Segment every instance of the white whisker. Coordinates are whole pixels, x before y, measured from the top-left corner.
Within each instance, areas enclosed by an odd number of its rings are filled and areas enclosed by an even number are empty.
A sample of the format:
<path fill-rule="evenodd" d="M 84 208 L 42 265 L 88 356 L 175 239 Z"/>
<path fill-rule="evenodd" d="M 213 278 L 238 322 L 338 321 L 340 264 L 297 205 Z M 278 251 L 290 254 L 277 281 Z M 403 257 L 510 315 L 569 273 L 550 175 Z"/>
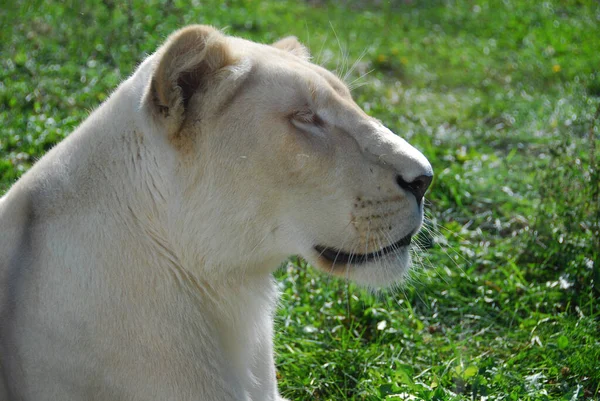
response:
<path fill-rule="evenodd" d="M 342 67 L 342 71 L 339 71 L 339 62 L 337 63 L 335 72 L 337 76 L 343 76 L 343 70 L 344 70 L 347 63 L 348 56 L 342 45 L 340 40 L 331 21 L 329 21 L 330 26 L 335 36 L 338 46 L 341 58 Z"/>
<path fill-rule="evenodd" d="M 318 54 L 317 55 L 316 63 L 317 65 L 321 65 L 323 50 L 324 52 L 324 47 L 326 42 L 327 42 L 329 34 L 329 32 L 327 32 L 323 41 L 321 45 L 321 47 Z"/>
<path fill-rule="evenodd" d="M 345 83 L 346 82 L 348 78 L 353 72 L 358 65 L 362 60 L 367 53 L 369 49 L 370 48 L 365 48 L 363 51 L 348 70 L 344 75 L 342 79 Z"/>
<path fill-rule="evenodd" d="M 357 84 L 355 85 L 356 82 L 365 77 L 375 70 L 376 69 L 372 69 L 368 71 L 367 71 L 351 82 L 347 84 L 348 88 L 351 90 L 353 90 L 357 88 L 366 84 L 368 83 L 366 82 L 360 84 Z"/>

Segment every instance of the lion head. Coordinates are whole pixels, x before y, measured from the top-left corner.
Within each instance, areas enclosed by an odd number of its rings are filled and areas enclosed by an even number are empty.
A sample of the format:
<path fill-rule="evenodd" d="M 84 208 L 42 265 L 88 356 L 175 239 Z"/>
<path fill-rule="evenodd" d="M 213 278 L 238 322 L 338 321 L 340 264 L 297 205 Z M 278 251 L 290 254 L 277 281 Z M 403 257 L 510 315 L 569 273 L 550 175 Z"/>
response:
<path fill-rule="evenodd" d="M 362 110 L 354 101 L 346 85 L 332 73 L 310 61 L 307 50 L 292 36 L 268 46 L 228 36 L 208 26 L 190 26 L 174 33 L 151 59 L 152 73 L 147 85 L 142 106 L 156 134 L 166 137 L 174 165 L 168 181 L 173 195 L 168 202 L 170 230 L 179 233 L 178 250 L 192 261 L 200 261 L 206 270 L 215 273 L 242 267 L 245 272 L 275 267 L 290 254 L 300 255 L 322 270 L 371 286 L 385 286 L 399 281 L 410 266 L 409 247 L 423 220 L 423 197 L 433 178 L 432 167 L 423 154 Z"/>

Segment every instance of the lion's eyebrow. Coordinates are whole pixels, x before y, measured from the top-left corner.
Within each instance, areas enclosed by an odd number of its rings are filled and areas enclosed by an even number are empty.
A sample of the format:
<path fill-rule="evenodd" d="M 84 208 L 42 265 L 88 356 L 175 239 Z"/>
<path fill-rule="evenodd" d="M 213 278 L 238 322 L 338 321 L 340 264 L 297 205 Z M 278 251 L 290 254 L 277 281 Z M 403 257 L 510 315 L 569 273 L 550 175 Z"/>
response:
<path fill-rule="evenodd" d="M 319 68 L 315 70 L 320 77 L 324 79 L 327 83 L 333 90 L 335 92 L 339 95 L 345 98 L 353 98 L 349 89 L 339 77 L 327 70 L 322 68 Z"/>

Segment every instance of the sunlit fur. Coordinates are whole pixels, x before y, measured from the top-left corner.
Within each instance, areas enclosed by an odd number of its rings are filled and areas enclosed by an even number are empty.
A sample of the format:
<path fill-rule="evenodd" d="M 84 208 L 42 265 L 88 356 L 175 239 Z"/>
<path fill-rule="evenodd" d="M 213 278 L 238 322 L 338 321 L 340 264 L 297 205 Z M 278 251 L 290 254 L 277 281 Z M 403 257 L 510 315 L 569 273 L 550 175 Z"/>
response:
<path fill-rule="evenodd" d="M 278 295 L 271 274 L 288 255 L 299 254 L 323 270 L 375 287 L 392 285 L 402 279 L 411 264 L 407 247 L 365 264 L 336 266 L 320 257 L 314 246 L 321 245 L 353 253 L 372 253 L 419 229 L 423 213 L 414 196 L 397 186 L 397 174 L 408 182 L 432 170 L 424 155 L 359 109 L 345 85 L 331 73 L 309 62 L 307 50 L 291 37 L 271 46 L 225 36 L 211 27 L 191 26 L 175 33 L 73 133 L 36 163 L 0 201 L 0 401 L 89 400 L 278 400 L 272 342 L 272 317 Z"/>

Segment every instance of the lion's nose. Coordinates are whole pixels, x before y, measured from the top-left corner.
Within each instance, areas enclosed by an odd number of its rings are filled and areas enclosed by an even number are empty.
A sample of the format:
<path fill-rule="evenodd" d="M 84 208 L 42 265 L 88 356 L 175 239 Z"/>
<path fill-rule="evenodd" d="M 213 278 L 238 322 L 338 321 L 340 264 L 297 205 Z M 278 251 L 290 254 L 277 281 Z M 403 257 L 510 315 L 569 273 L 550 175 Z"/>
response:
<path fill-rule="evenodd" d="M 422 203 L 421 202 L 426 191 L 430 185 L 433 179 L 433 175 L 421 175 L 416 178 L 410 182 L 405 181 L 400 175 L 397 174 L 396 181 L 401 188 L 408 191 L 414 195 L 418 203 Z"/>

